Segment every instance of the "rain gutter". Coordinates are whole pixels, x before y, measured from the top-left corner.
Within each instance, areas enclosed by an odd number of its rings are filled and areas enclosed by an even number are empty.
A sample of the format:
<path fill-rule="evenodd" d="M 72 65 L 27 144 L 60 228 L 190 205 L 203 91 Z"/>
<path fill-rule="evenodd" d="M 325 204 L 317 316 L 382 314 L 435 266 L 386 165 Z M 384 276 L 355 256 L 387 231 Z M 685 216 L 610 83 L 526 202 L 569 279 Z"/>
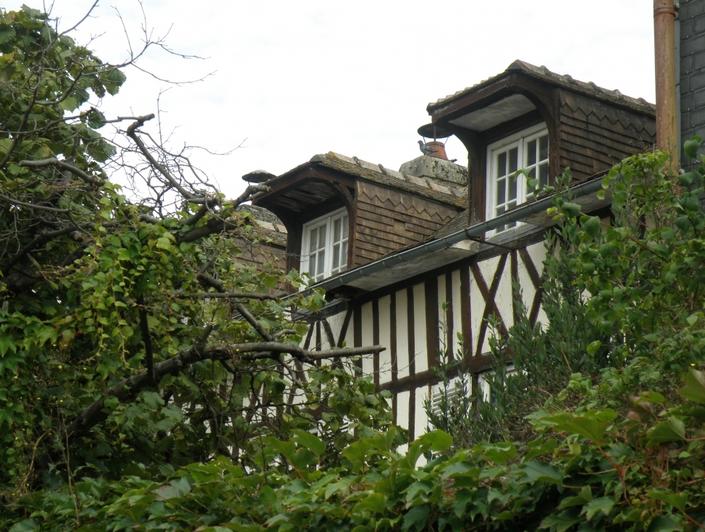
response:
<path fill-rule="evenodd" d="M 509 223 L 526 220 L 531 215 L 544 212 L 551 206 L 556 197 L 567 194 L 576 198 L 596 192 L 602 188 L 602 181 L 601 176 L 572 187 L 566 190 L 523 205 L 502 214 L 490 220 L 478 223 L 434 240 L 380 259 L 313 285 L 309 289 L 322 289 L 328 291 L 347 285 L 356 280 L 404 262 L 412 261 L 417 258 L 449 248 L 458 243 L 465 240 L 479 240 L 487 232 Z"/>

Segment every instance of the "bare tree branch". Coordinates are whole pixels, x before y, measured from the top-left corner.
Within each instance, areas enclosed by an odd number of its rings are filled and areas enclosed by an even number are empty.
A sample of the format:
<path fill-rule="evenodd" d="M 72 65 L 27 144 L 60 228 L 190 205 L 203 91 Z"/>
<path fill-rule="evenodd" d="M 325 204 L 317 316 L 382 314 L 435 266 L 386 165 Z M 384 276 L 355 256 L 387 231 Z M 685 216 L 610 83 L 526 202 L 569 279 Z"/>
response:
<path fill-rule="evenodd" d="M 281 297 L 273 295 L 261 293 L 239 292 L 196 292 L 192 293 L 182 292 L 178 292 L 173 295 L 178 298 L 191 299 L 239 299 L 262 300 L 277 300 Z"/>
<path fill-rule="evenodd" d="M 268 359 L 278 362 L 278 354 L 289 354 L 302 361 L 311 364 L 319 360 L 344 358 L 379 353 L 386 348 L 379 346 L 348 348 L 340 348 L 317 352 L 305 350 L 296 345 L 276 342 L 254 342 L 221 347 L 201 348 L 195 346 L 176 356 L 154 365 L 153 374 L 157 384 L 165 376 L 176 374 L 195 363 L 205 360 L 231 360 L 251 362 Z M 70 424 L 67 429 L 71 439 L 84 433 L 107 417 L 105 410 L 105 400 L 109 397 L 114 397 L 123 402 L 134 399 L 140 392 L 154 385 L 149 370 L 122 380 L 106 390 L 103 396 L 92 403 L 75 419 Z"/>
<path fill-rule="evenodd" d="M 140 117 L 128 127 L 126 133 L 135 143 L 140 151 L 154 169 L 156 169 L 167 181 L 171 186 L 175 189 L 187 200 L 196 203 L 201 203 L 205 201 L 205 197 L 198 196 L 187 190 L 173 177 L 166 167 L 158 162 L 141 139 L 137 133 L 137 129 L 141 127 L 145 122 L 154 118 L 155 114 L 151 113 Z"/>
<path fill-rule="evenodd" d="M 24 167 L 39 168 L 52 166 L 56 166 L 69 172 L 92 184 L 98 185 L 102 183 L 103 181 L 94 177 L 77 167 L 65 161 L 60 160 L 54 157 L 35 160 L 25 160 L 18 162 L 19 165 Z"/>

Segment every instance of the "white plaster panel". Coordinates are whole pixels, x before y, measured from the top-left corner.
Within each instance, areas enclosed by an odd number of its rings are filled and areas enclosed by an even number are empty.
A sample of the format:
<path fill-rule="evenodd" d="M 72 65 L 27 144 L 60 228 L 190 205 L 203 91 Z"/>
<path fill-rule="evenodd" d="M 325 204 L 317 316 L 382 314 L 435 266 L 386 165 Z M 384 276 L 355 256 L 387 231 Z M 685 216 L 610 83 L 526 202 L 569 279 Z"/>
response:
<path fill-rule="evenodd" d="M 438 316 L 439 320 L 438 327 L 439 330 L 438 335 L 438 344 L 439 360 L 442 360 L 442 355 L 448 350 L 447 341 L 447 337 L 448 331 L 452 329 L 453 324 L 446 321 L 446 279 L 445 274 L 441 274 L 437 278 L 438 306 Z M 448 306 L 452 303 L 448 302 Z"/>
<path fill-rule="evenodd" d="M 518 280 L 521 292 L 522 301 L 527 313 L 530 311 L 536 291 L 523 259 L 519 254 L 518 257 Z"/>
<path fill-rule="evenodd" d="M 426 330 L 425 307 L 425 293 L 424 284 L 422 283 L 413 286 L 414 302 L 414 324 L 415 370 L 417 374 L 428 369 L 428 365 L 426 343 Z"/>
<path fill-rule="evenodd" d="M 380 345 L 384 346 L 385 350 L 381 352 L 379 356 L 380 364 L 380 373 L 379 382 L 382 384 L 391 381 L 392 369 L 391 363 L 390 338 L 391 331 L 390 322 L 390 308 L 391 296 L 387 295 L 379 299 L 378 305 L 379 309 L 379 341 Z"/>
<path fill-rule="evenodd" d="M 410 391 L 401 391 L 397 396 L 397 407 L 396 424 L 405 429 L 408 429 L 409 425 L 409 403 Z"/>
<path fill-rule="evenodd" d="M 462 300 L 461 291 L 460 270 L 452 271 L 451 279 L 452 283 L 453 329 L 453 339 L 454 345 L 452 346 L 454 354 L 462 353 L 462 337 L 460 340 L 458 336 L 460 334 L 464 335 L 470 333 L 462 330 Z"/>
<path fill-rule="evenodd" d="M 345 311 L 344 311 L 328 317 L 327 320 L 330 326 L 333 336 L 333 341 L 336 342 L 338 340 L 345 316 Z M 333 348 L 337 346 L 331 345 L 328 340 L 328 336 L 325 332 L 325 330 L 322 330 L 322 341 L 324 348 Z"/>
<path fill-rule="evenodd" d="M 416 389 L 415 396 L 415 430 L 414 439 L 428 431 L 428 417 L 425 408 L 425 401 L 429 398 L 430 386 L 424 386 Z"/>
<path fill-rule="evenodd" d="M 470 300 L 471 320 L 472 340 L 473 342 L 471 347 L 473 356 L 476 352 L 480 329 L 485 308 L 485 303 L 484 298 L 479 288 L 476 280 L 471 270 L 469 273 L 470 279 Z M 486 341 L 486 337 L 483 346 L 483 350 L 480 352 L 485 352 Z"/>
<path fill-rule="evenodd" d="M 397 350 L 398 378 L 401 378 L 409 375 L 408 332 L 407 309 L 408 305 L 407 290 L 403 289 L 396 292 L 396 324 L 392 324 L 396 332 Z"/>
<path fill-rule="evenodd" d="M 372 332 L 373 322 L 372 303 L 369 302 L 362 305 L 361 310 L 361 322 L 362 326 L 361 330 L 362 334 L 361 338 L 363 346 L 373 346 L 373 337 Z M 373 355 L 366 355 L 362 357 L 362 369 L 364 375 L 372 377 L 374 372 L 373 359 Z"/>
<path fill-rule="evenodd" d="M 531 245 L 526 248 L 539 275 L 541 275 L 543 271 L 545 256 L 546 258 L 546 251 L 545 244 L 543 241 Z"/>
<path fill-rule="evenodd" d="M 546 250 L 544 242 L 540 242 L 526 248 L 540 277 L 542 273 L 544 268 L 544 261 L 546 257 Z M 537 317 L 537 322 L 545 326 L 548 321 L 545 313 L 543 310 L 543 305 L 541 305 Z"/>
<path fill-rule="evenodd" d="M 352 313 L 345 335 L 344 340 L 344 346 L 349 347 L 354 347 L 354 313 Z"/>
<path fill-rule="evenodd" d="M 507 257 L 505 264 L 495 297 L 495 301 L 499 311 L 507 328 L 513 326 L 513 300 L 511 274 L 511 257 Z M 494 271 L 491 276 L 486 277 L 489 286 L 494 275 Z"/>

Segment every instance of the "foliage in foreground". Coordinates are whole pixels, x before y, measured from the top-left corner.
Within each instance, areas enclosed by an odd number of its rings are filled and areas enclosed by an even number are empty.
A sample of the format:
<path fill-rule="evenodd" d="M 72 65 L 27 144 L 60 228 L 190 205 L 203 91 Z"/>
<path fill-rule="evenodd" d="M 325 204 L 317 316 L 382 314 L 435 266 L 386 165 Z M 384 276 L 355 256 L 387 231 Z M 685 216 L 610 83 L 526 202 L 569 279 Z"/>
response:
<path fill-rule="evenodd" d="M 339 465 L 321 467 L 318 460 L 326 445 L 314 435 L 300 433 L 288 439 L 263 442 L 263 465 L 286 462 L 290 467 L 250 471 L 221 458 L 162 473 L 164 477 L 139 474 L 114 482 L 87 478 L 69 489 L 45 491 L 22 500 L 23 511 L 30 515 L 19 527 L 68 527 L 81 523 L 86 529 L 161 528 L 201 527 L 205 530 L 377 529 L 386 530 L 542 528 L 551 530 L 628 529 L 670 530 L 697 529 L 705 520 L 705 372 L 703 368 L 705 321 L 701 291 L 705 283 L 705 218 L 700 200 L 703 190 L 703 167 L 680 176 L 676 186 L 663 170 L 663 159 L 658 154 L 631 158 L 616 168 L 606 180 L 614 201 L 615 225 L 609 226 L 581 213 L 573 203 L 564 200 L 554 213 L 561 218 L 560 232 L 573 243 L 569 250 L 576 286 L 593 294 L 586 304 L 586 317 L 600 333 L 599 345 L 590 341 L 580 352 L 598 352 L 612 361 L 594 377 L 574 373 L 565 389 L 529 418 L 535 437 L 527 441 L 479 443 L 467 449 L 451 451 L 452 437 L 438 430 L 418 438 L 403 457 L 394 451 L 395 430 L 364 435 L 342 450 Z M 425 453 L 430 461 L 420 468 L 415 463 Z"/>
<path fill-rule="evenodd" d="M 295 274 L 286 278 L 272 266 L 248 267 L 240 258 L 239 242 L 265 239 L 251 214 L 240 206 L 266 187 L 253 184 L 238 198 L 228 201 L 203 179 L 183 150 L 175 153 L 158 144 L 148 128 L 154 115 L 108 118 L 99 109 L 101 98 L 117 92 L 125 79 L 120 66 L 106 64 L 55 26 L 55 21 L 38 11 L 26 7 L 17 12 L 0 12 L 0 465 L 0 529 L 26 513 L 22 506 L 39 492 L 51 497 L 83 478 L 118 480 L 132 474 L 160 477 L 177 467 L 222 456 L 251 471 L 261 468 L 263 440 L 305 439 L 315 429 L 326 442 L 318 462 L 334 466 L 355 432 L 388 424 L 388 410 L 367 381 L 357 381 L 343 368 L 351 350 L 341 349 L 312 353 L 300 348 L 307 327 L 304 320 L 291 318 L 297 310 L 315 311 L 322 302 L 320 293 L 297 293 L 283 300 L 280 287 L 301 282 Z M 130 201 L 108 177 L 118 169 L 140 183 L 147 197 Z M 77 504 L 71 524 L 56 519 L 56 528 L 69 528 L 84 520 Z M 100 133 L 112 125 L 116 128 L 110 141 Z"/>
<path fill-rule="evenodd" d="M 703 370 L 705 343 L 705 226 L 702 166 L 671 180 L 659 155 L 633 157 L 616 168 L 607 180 L 616 222 L 608 227 L 566 199 L 556 205 L 563 261 L 573 291 L 593 295 L 580 303 L 585 337 L 562 347 L 568 361 L 588 356 L 601 363 L 569 367 L 586 371 L 571 375 L 567 387 L 530 415 L 530 431 L 510 418 L 501 418 L 502 430 L 482 437 L 496 440 L 453 451 L 451 436 L 438 430 L 420 437 L 403 457 L 394 451 L 400 436 L 388 424 L 385 410 L 365 380 L 353 380 L 339 367 L 312 364 L 302 402 L 288 410 L 281 403 L 288 383 L 302 375 L 271 349 L 284 349 L 304 364 L 310 354 L 296 351 L 302 330 L 285 320 L 288 308 L 275 299 L 247 299 L 242 293 L 268 295 L 278 280 L 235 267 L 223 251 L 229 240 L 217 235 L 247 229 L 247 219 L 231 204 L 178 180 L 177 167 L 149 164 L 162 192 L 179 195 L 182 205 L 170 210 L 129 203 L 103 177 L 113 148 L 96 132 L 106 120 L 86 105 L 90 95 L 116 91 L 124 78 L 66 37 L 55 34 L 40 14 L 28 10 L 0 18 L 0 67 L 5 128 L 0 144 L 3 256 L 0 355 L 1 528 L 54 530 L 191 529 L 211 530 L 308 529 L 620 529 L 681 530 L 705 523 L 705 374 Z M 513 331 L 512 341 L 537 339 L 535 330 Z M 145 117 L 132 122 L 131 140 L 137 144 Z M 546 330 L 545 346 L 559 332 Z M 526 440 L 500 441 L 506 434 Z M 429 463 L 417 468 L 422 453 Z"/>

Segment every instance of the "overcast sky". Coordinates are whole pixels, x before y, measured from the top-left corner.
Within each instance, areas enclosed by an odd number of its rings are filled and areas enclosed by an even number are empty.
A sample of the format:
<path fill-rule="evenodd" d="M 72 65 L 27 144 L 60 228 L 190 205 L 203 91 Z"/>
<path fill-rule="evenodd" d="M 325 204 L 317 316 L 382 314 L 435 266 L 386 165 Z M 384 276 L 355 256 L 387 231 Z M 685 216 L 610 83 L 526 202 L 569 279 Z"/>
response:
<path fill-rule="evenodd" d="M 200 151 L 194 159 L 232 197 L 244 188 L 240 176 L 254 169 L 263 169 L 279 174 L 310 159 L 314 154 L 335 151 L 395 168 L 418 155 L 416 128 L 429 121 L 425 105 L 500 72 L 517 58 L 633 96 L 654 100 L 652 0 L 503 0 L 487 1 L 347 0 L 143 0 L 147 23 L 154 36 L 165 35 L 171 49 L 204 57 L 204 61 L 177 59 L 155 49 L 144 58 L 140 65 L 160 77 L 178 81 L 195 80 L 213 71 L 204 81 L 172 87 L 161 96 L 163 128 L 173 132 L 172 145 L 197 144 L 218 152 L 241 146 L 226 157 L 214 157 Z M 115 0 L 102 2 L 74 36 L 82 44 L 95 37 L 90 45 L 104 61 L 121 62 L 127 56 L 127 45 L 115 9 L 120 10 L 136 48 L 143 20 L 137 0 Z M 109 114 L 145 114 L 156 110 L 159 92 L 170 87 L 134 69 L 127 69 L 128 80 L 119 96 L 103 100 L 102 108 Z M 60 29 L 73 25 L 93 2 L 88 0 L 55 0 L 52 13 L 60 18 Z M 449 156 L 464 162 L 467 155 L 459 142 L 448 141 Z M 4 0 L 3 7 L 13 9 L 24 3 L 41 9 L 41 0 Z"/>

